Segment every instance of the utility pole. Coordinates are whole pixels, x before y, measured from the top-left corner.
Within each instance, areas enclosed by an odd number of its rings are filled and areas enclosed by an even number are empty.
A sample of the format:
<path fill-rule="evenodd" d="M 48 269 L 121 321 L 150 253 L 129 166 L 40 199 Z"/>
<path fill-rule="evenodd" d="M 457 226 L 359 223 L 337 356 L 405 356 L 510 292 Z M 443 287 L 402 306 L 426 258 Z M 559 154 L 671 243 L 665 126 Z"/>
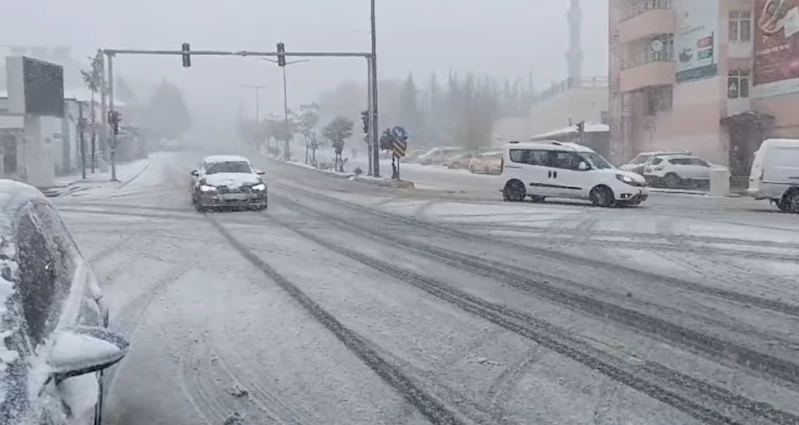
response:
<path fill-rule="evenodd" d="M 372 117 L 371 121 L 372 127 L 372 159 L 374 168 L 372 173 L 374 177 L 380 177 L 379 154 L 379 143 L 377 143 L 377 137 L 379 130 L 377 111 L 378 109 L 378 90 L 377 67 L 377 57 L 376 52 L 377 48 L 376 31 L 376 19 L 375 0 L 370 0 L 371 42 L 371 60 L 372 104 L 370 106 Z"/>
<path fill-rule="evenodd" d="M 297 63 L 308 62 L 308 60 L 285 61 L 285 57 L 279 56 L 277 60 L 266 58 L 260 58 L 262 60 L 277 64 L 282 69 L 284 104 L 284 123 L 286 130 L 286 136 L 288 137 L 289 120 L 288 115 L 289 111 L 287 97 L 287 76 L 286 67 Z M 290 157 L 289 142 L 287 139 L 284 151 L 284 157 L 287 161 Z M 277 51 L 280 53 L 285 52 L 283 43 L 278 43 Z"/>
<path fill-rule="evenodd" d="M 268 87 L 268 85 L 246 85 L 243 87 L 250 88 L 254 90 L 255 90 L 256 120 L 256 122 L 260 123 L 260 105 L 259 96 L 260 90 Z"/>

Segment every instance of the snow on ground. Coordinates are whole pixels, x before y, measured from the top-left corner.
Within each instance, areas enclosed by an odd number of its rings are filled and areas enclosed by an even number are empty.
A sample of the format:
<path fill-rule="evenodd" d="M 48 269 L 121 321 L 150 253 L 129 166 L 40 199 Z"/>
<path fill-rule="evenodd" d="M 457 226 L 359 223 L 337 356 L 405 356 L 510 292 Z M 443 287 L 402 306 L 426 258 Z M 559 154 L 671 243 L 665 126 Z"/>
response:
<path fill-rule="evenodd" d="M 769 408 L 796 415 L 796 393 L 789 373 L 766 361 L 766 354 L 792 364 L 799 341 L 791 332 L 794 315 L 788 307 L 799 304 L 795 260 L 795 217 L 754 210 L 749 203 L 700 197 L 665 197 L 639 208 L 601 209 L 578 203 L 503 203 L 496 193 L 480 202 L 416 196 L 414 191 L 393 191 L 276 163 L 270 171 L 270 209 L 265 212 L 195 213 L 188 202 L 189 173 L 200 156 L 185 153 L 176 157 L 152 155 L 149 169 L 115 194 L 104 192 L 87 202 L 77 197 L 60 200 L 59 209 L 102 284 L 114 328 L 131 342 L 130 354 L 107 374 L 108 403 L 105 417 L 110 425 L 169 423 L 288 423 L 407 424 L 440 423 L 454 411 L 457 423 L 604 423 L 697 424 L 704 421 L 686 407 L 688 401 L 707 407 L 719 422 L 766 423 L 760 413 Z M 723 345 L 721 352 L 713 352 L 709 337 Z M 432 170 L 440 176 L 464 174 Z M 617 367 L 627 378 L 612 375 Z"/>

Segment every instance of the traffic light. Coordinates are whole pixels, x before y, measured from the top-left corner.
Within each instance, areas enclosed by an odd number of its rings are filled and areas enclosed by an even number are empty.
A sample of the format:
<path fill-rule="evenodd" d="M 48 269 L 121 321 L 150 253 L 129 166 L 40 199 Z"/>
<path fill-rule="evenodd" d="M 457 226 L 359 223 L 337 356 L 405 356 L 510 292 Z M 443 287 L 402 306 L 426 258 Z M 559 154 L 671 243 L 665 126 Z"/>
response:
<path fill-rule="evenodd" d="M 190 67 L 191 65 L 190 48 L 190 44 L 188 43 L 183 43 L 182 46 L 182 61 L 183 67 Z"/>
<path fill-rule="evenodd" d="M 278 43 L 277 44 L 278 60 L 278 64 L 281 68 L 286 66 L 286 61 L 284 53 L 285 53 L 285 47 L 284 43 L 280 42 Z"/>
<path fill-rule="evenodd" d="M 585 122 L 583 121 L 580 122 L 576 124 L 578 134 L 580 135 L 584 134 L 585 126 Z"/>
<path fill-rule="evenodd" d="M 369 134 L 369 129 L 370 123 L 368 110 L 366 110 L 361 112 L 361 116 L 363 124 L 363 131 L 365 134 Z"/>

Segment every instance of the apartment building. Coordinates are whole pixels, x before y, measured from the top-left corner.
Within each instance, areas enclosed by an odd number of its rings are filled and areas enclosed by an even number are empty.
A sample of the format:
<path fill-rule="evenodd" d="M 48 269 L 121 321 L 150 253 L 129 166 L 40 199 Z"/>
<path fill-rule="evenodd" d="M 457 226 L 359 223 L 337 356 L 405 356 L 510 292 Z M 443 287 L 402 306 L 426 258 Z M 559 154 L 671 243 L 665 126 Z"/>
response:
<path fill-rule="evenodd" d="M 785 1 L 775 8 L 772 0 L 609 0 L 609 116 L 612 144 L 611 155 L 620 163 L 643 151 L 666 149 L 688 149 L 716 163 L 729 165 L 734 175 L 746 174 L 753 154 L 764 138 L 774 136 L 799 138 L 799 36 L 799 2 Z"/>

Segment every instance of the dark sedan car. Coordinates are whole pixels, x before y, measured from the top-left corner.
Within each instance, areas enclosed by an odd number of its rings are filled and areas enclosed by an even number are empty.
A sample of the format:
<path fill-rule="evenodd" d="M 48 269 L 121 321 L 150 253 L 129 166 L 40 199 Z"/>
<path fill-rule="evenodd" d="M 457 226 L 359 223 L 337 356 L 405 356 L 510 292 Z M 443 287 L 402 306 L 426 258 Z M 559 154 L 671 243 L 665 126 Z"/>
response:
<path fill-rule="evenodd" d="M 268 205 L 267 185 L 262 178 L 264 172 L 255 170 L 247 158 L 239 156 L 209 156 L 204 159 L 199 169 L 191 172 L 193 177 L 191 200 L 198 212 L 213 208 L 243 208 L 266 209 Z"/>

